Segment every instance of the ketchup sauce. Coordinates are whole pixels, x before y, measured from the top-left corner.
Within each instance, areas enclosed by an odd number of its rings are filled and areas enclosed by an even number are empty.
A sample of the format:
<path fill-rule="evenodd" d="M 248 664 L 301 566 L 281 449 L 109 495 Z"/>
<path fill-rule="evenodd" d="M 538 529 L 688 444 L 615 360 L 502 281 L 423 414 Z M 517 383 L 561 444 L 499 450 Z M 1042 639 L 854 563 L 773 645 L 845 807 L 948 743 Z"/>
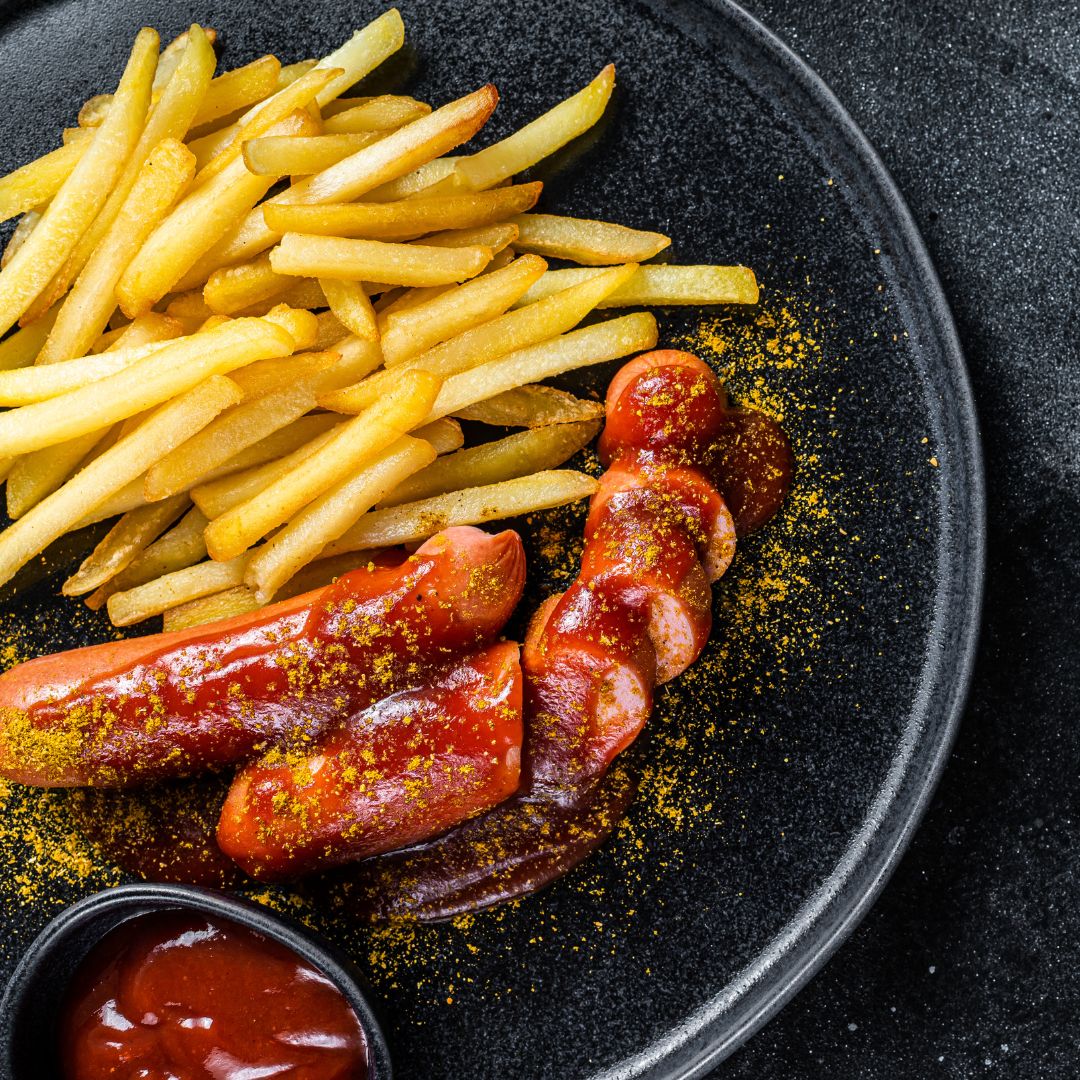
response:
<path fill-rule="evenodd" d="M 361 1024 L 343 995 L 325 976 L 287 948 L 234 923 L 189 912 L 173 911 L 144 915 L 121 925 L 95 946 L 75 975 L 62 1016 L 62 1051 L 65 1080 L 245 1080 L 285 1076 L 292 1080 L 364 1080 L 369 1074 L 368 1048 Z"/>

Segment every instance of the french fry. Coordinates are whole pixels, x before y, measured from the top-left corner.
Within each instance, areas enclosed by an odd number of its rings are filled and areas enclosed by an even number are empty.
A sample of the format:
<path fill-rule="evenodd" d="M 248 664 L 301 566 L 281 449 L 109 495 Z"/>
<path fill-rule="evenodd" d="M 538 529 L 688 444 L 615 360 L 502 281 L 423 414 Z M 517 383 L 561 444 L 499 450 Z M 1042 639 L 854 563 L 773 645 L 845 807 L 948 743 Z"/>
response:
<path fill-rule="evenodd" d="M 616 359 L 653 348 L 657 343 L 658 333 L 655 317 L 651 313 L 641 312 L 576 330 L 545 343 L 525 349 L 448 378 L 427 420 L 458 413 L 466 406 L 485 400 L 514 387 L 552 377 L 577 368 Z"/>
<path fill-rule="evenodd" d="M 491 249 L 478 247 L 443 249 L 414 244 L 393 244 L 384 242 L 287 233 L 270 254 L 271 265 L 278 273 L 309 276 L 385 282 L 406 285 L 432 285 L 459 282 L 478 274 L 492 257 Z"/>
<path fill-rule="evenodd" d="M 197 563 L 207 557 L 203 533 L 208 521 L 198 508 L 192 508 L 177 525 L 151 544 L 127 567 L 85 599 L 86 606 L 98 611 L 113 593 L 130 589 Z"/>
<path fill-rule="evenodd" d="M 379 316 L 382 329 L 381 345 L 387 367 L 410 360 L 436 345 L 502 314 L 544 274 L 547 263 L 535 256 L 522 256 L 501 270 L 479 276 L 461 285 L 442 292 L 429 300 L 396 311 L 386 310 Z"/>
<path fill-rule="evenodd" d="M 201 483 L 190 491 L 192 499 L 209 520 L 218 519 L 239 505 L 259 494 L 266 488 L 293 472 L 304 462 L 327 444 L 341 426 L 339 422 L 312 436 L 308 441 L 281 457 L 231 474 L 219 479 Z"/>
<path fill-rule="evenodd" d="M 423 243 L 429 246 L 451 248 L 473 245 L 478 245 L 490 248 L 494 254 L 500 252 L 515 242 L 518 234 L 517 226 L 510 223 L 498 223 L 492 225 L 471 229 L 456 229 L 438 232 L 423 238 Z"/>
<path fill-rule="evenodd" d="M 200 106 L 191 123 L 191 127 L 197 130 L 236 111 L 261 101 L 276 92 L 281 65 L 276 57 L 267 55 L 239 68 L 223 73 L 211 81 Z"/>
<path fill-rule="evenodd" d="M 193 40 L 204 36 L 208 45 L 213 46 L 217 39 L 217 31 L 209 27 L 194 26 L 176 37 L 162 50 L 153 82 L 153 101 L 158 104 L 168 88 L 176 73 L 190 57 L 189 48 Z"/>
<path fill-rule="evenodd" d="M 339 556 L 347 552 L 412 543 L 423 540 L 447 528 L 464 525 L 474 525 L 535 512 L 588 498 L 595 492 L 598 483 L 591 477 L 573 470 L 552 470 L 494 484 L 475 487 L 371 512 L 362 517 L 338 539 L 324 548 L 323 557 Z"/>
<path fill-rule="evenodd" d="M 559 467 L 590 442 L 601 428 L 598 420 L 580 423 L 549 426 L 518 433 L 497 441 L 486 443 L 442 457 L 403 481 L 378 503 L 380 509 L 431 498 L 461 489 L 497 483 Z"/>
<path fill-rule="evenodd" d="M 464 437 L 460 424 L 452 418 L 445 417 L 417 429 L 412 433 L 416 438 L 421 439 L 431 444 L 439 455 L 450 453 L 461 448 L 464 443 Z"/>
<path fill-rule="evenodd" d="M 140 622 L 180 605 L 242 584 L 248 556 L 246 554 L 227 562 L 206 561 L 165 575 L 143 585 L 112 594 L 107 601 L 108 615 L 115 626 L 126 626 Z"/>
<path fill-rule="evenodd" d="M 585 400 L 550 386 L 530 384 L 505 391 L 499 395 L 466 407 L 457 414 L 459 419 L 499 426 L 536 428 L 582 422 L 602 417 L 605 411 L 602 402 Z"/>
<path fill-rule="evenodd" d="M 37 360 L 40 365 L 82 356 L 105 328 L 116 306 L 115 288 L 124 271 L 153 229 L 161 222 L 194 174 L 194 158 L 179 140 L 169 139 L 158 144 L 139 172 L 128 196 L 113 223 L 82 271 L 61 307 L 57 320 Z"/>
<path fill-rule="evenodd" d="M 506 138 L 457 163 L 456 173 L 468 188 L 477 191 L 488 189 L 534 165 L 592 127 L 601 118 L 613 90 L 615 78 L 615 65 L 608 64 L 588 86 Z"/>
<path fill-rule="evenodd" d="M 47 400 L 90 385 L 124 370 L 165 349 L 170 342 L 156 342 L 127 349 L 117 349 L 54 363 L 0 372 L 0 405 L 11 406 L 26 405 Z"/>
<path fill-rule="evenodd" d="M 262 606 L 256 598 L 254 590 L 241 585 L 204 597 L 186 602 L 163 612 L 163 632 L 170 632 L 215 622 L 254 611 Z"/>
<path fill-rule="evenodd" d="M 199 432 L 160 460 L 148 470 L 144 485 L 144 497 L 151 503 L 188 490 L 197 484 L 205 474 L 228 461 L 237 454 L 298 419 L 315 406 L 315 392 L 310 378 L 241 403 L 218 417 Z"/>
<path fill-rule="evenodd" d="M 377 341 L 379 336 L 376 316 L 370 300 L 362 285 L 356 281 L 339 280 L 332 278 L 319 278 L 319 284 L 329 304 L 331 313 L 353 334 L 360 338 L 371 341 Z"/>
<path fill-rule="evenodd" d="M 350 333 L 331 310 L 317 313 L 318 327 L 318 334 L 313 348 L 317 350 L 327 349 Z"/>
<path fill-rule="evenodd" d="M 372 132 L 360 134 L 297 136 L 261 136 L 242 143 L 242 153 L 247 169 L 255 175 L 284 176 L 307 176 L 327 169 L 379 139 L 382 133 Z"/>
<path fill-rule="evenodd" d="M 343 575 L 363 567 L 372 566 L 372 551 L 366 551 L 360 554 L 353 552 L 330 558 L 322 558 L 303 567 L 279 589 L 275 596 L 275 603 L 331 584 Z"/>
<path fill-rule="evenodd" d="M 324 131 L 328 134 L 352 134 L 395 129 L 429 114 L 431 106 L 411 98 L 391 95 L 384 95 L 372 98 L 352 108 L 334 114 L 324 120 Z"/>
<path fill-rule="evenodd" d="M 216 313 L 206 304 L 202 289 L 173 295 L 165 307 L 165 314 L 180 321 L 185 324 L 195 321 L 197 326 Z"/>
<path fill-rule="evenodd" d="M 289 354 L 294 348 L 293 338 L 282 328 L 262 319 L 237 319 L 204 334 L 144 347 L 158 350 L 139 362 L 97 382 L 43 401 L 0 414 L 0 456 L 24 453 L 83 435 L 134 415 L 192 389 L 210 376 L 223 374 L 257 360 Z M 46 365 L 31 370 L 44 376 L 61 365 Z M 87 364 L 120 354 L 106 353 L 82 361 Z M 8 372 L 6 378 L 19 373 Z"/>
<path fill-rule="evenodd" d="M 715 304 L 757 304 L 758 288 L 753 270 L 740 266 L 684 265 L 647 265 L 641 267 L 631 279 L 599 304 L 599 308 L 638 306 L 708 305 Z M 573 268 L 547 271 L 517 303 L 523 305 L 549 296 L 555 290 L 579 283 L 599 271 Z"/>
<path fill-rule="evenodd" d="M 133 433 L 96 458 L 63 486 L 43 500 L 0 535 L 0 582 L 9 580 L 18 569 L 78 522 L 108 496 L 138 476 L 150 465 L 205 425 L 225 408 L 239 400 L 240 391 L 226 376 L 213 376 L 164 406 Z"/>
<path fill-rule="evenodd" d="M 61 591 L 66 596 L 77 596 L 92 592 L 104 584 L 125 568 L 151 543 L 183 515 L 191 504 L 186 495 L 180 495 L 151 505 L 134 510 L 124 515 L 83 562 L 78 571 L 65 581 Z"/>
<path fill-rule="evenodd" d="M 38 503 L 69 480 L 81 463 L 102 440 L 110 429 L 106 428 L 57 445 L 23 455 L 15 459 L 7 475 L 6 496 L 7 514 L 12 521 L 17 520 Z"/>
<path fill-rule="evenodd" d="M 321 384 L 315 377 L 335 367 L 341 359 L 341 354 L 335 351 L 328 350 L 323 352 L 312 352 L 260 361 L 246 366 L 231 373 L 231 377 L 244 392 L 245 400 L 249 402 L 276 391 L 293 388 L 302 383 Z"/>
<path fill-rule="evenodd" d="M 45 341 L 59 312 L 58 306 L 42 318 L 24 328 L 17 330 L 0 343 L 0 373 L 23 368 L 33 364 Z"/>
<path fill-rule="evenodd" d="M 43 216 L 43 210 L 30 210 L 23 214 L 13 231 L 0 259 L 0 269 L 6 267 L 26 241 Z M 37 320 L 30 320 L 31 323 Z"/>
<path fill-rule="evenodd" d="M 322 397 L 319 402 L 325 407 L 339 411 L 354 412 L 376 399 L 394 382 L 397 373 L 405 366 L 430 371 L 445 378 L 490 362 L 556 336 L 572 328 L 604 297 L 634 273 L 634 265 L 607 269 L 605 278 L 594 278 L 532 306 L 518 309 L 484 323 L 424 352 L 412 359 L 377 373 L 362 383 Z"/>
<path fill-rule="evenodd" d="M 360 416 L 334 430 L 326 444 L 299 464 L 296 468 L 262 490 L 258 494 L 211 521 L 206 531 L 207 546 L 212 558 L 223 562 L 240 554 L 330 488 L 338 484 L 402 435 L 419 424 L 436 399 L 440 381 L 426 372 L 404 372 L 394 390 Z"/>
<path fill-rule="evenodd" d="M 316 558 L 327 544 L 339 538 L 360 516 L 397 487 L 407 478 L 435 460 L 436 454 L 431 444 L 409 436 L 402 436 L 380 453 L 363 468 L 340 482 L 306 506 L 283 528 L 253 553 L 245 572 L 245 582 L 256 591 L 256 599 L 263 603 L 269 602 L 281 587 L 302 567 Z"/>
<path fill-rule="evenodd" d="M 123 206 L 146 160 L 160 142 L 170 139 L 183 139 L 212 78 L 216 60 L 212 46 L 213 36 L 196 25 L 180 37 L 186 42 L 182 50 L 172 50 L 173 42 L 167 47 L 155 75 L 155 87 L 167 57 L 176 56 L 173 72 L 161 89 L 161 96 L 152 109 L 138 140 L 101 211 L 82 235 L 71 254 L 30 311 L 35 312 L 39 304 L 51 304 L 65 292 L 97 250 Z"/>
<path fill-rule="evenodd" d="M 456 165 L 460 158 L 449 156 L 440 156 L 419 166 L 412 171 L 369 190 L 364 195 L 365 202 L 376 202 L 395 201 L 420 196 L 445 180 L 455 175 Z"/>
<path fill-rule="evenodd" d="M 263 212 L 267 225 L 276 232 L 398 241 L 412 239 L 436 230 L 467 229 L 490 225 L 532 207 L 539 197 L 543 184 L 534 183 L 500 188 L 485 192 L 401 200 L 395 202 L 331 204 L 268 204 Z"/>
<path fill-rule="evenodd" d="M 276 124 L 284 120 L 297 109 L 305 108 L 314 100 L 318 92 L 344 72 L 338 68 L 314 68 L 253 109 L 250 115 L 237 123 L 233 136 L 214 157 L 199 169 L 195 182 L 197 186 L 207 182 L 222 172 L 227 166 L 240 157 L 244 143 L 261 135 Z"/>
<path fill-rule="evenodd" d="M 276 300 L 296 284 L 295 278 L 276 273 L 271 266 L 268 255 L 263 255 L 247 263 L 215 270 L 208 279 L 202 294 L 208 308 L 220 314 L 233 315 L 265 301 Z"/>
<path fill-rule="evenodd" d="M 123 312 L 133 317 L 149 309 L 170 291 L 198 259 L 216 243 L 236 219 L 250 209 L 267 192 L 274 178 L 249 174 L 241 158 L 232 162 L 213 178 L 185 197 L 154 230 L 127 267 L 116 289 L 116 295 Z M 299 111 L 269 129 L 280 134 L 309 133 L 314 122 L 307 113 Z"/>
<path fill-rule="evenodd" d="M 0 222 L 31 211 L 52 199 L 57 193 L 90 145 L 90 140 L 79 139 L 58 148 L 0 178 Z"/>
<path fill-rule="evenodd" d="M 294 352 L 308 349 L 314 344 L 318 331 L 317 317 L 311 312 L 303 309 L 290 307 L 286 304 L 278 304 L 261 317 L 262 321 L 276 325 L 287 331 L 293 340 Z"/>
<path fill-rule="evenodd" d="M 0 334 L 6 332 L 24 313 L 68 258 L 80 236 L 101 209 L 140 133 L 149 102 L 152 79 L 157 60 L 158 35 L 153 31 L 145 28 L 138 35 L 107 120 L 97 129 L 90 144 L 51 201 L 41 220 L 7 266 L 0 271 Z"/>
<path fill-rule="evenodd" d="M 498 100 L 496 88 L 488 85 L 409 124 L 325 170 L 310 176 L 269 200 L 267 204 L 347 202 L 436 158 L 471 138 L 488 119 Z M 229 232 L 193 269 L 181 287 L 190 287 L 205 280 L 213 269 L 250 259 L 276 242 L 281 236 L 266 226 L 261 205 Z"/>
<path fill-rule="evenodd" d="M 183 335 L 183 327 L 178 321 L 166 315 L 154 311 L 139 317 L 120 329 L 106 333 L 93 346 L 92 353 L 136 348 L 145 345 L 172 340 Z"/>
<path fill-rule="evenodd" d="M 522 213 L 512 219 L 520 231 L 514 245 L 519 251 L 568 260 L 589 266 L 596 266 L 645 261 L 671 245 L 670 238 L 662 234 L 633 229 L 606 222 L 555 215 Z"/>

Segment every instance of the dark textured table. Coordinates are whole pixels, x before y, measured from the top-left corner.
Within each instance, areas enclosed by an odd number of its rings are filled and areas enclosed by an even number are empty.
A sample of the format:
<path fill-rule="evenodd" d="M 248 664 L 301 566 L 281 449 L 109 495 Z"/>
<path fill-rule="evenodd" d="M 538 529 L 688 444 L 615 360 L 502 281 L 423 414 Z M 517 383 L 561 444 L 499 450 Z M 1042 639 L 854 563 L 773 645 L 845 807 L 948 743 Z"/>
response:
<path fill-rule="evenodd" d="M 984 630 L 974 690 L 954 754 L 924 825 L 874 911 L 827 967 L 782 1014 L 719 1070 L 717 1077 L 969 1078 L 1071 1078 L 1080 1075 L 1080 778 L 1080 621 L 1077 614 L 1080 589 L 1080 255 L 1080 5 L 1032 0 L 902 0 L 898 2 L 751 0 L 746 5 L 821 73 L 873 141 L 909 201 L 943 279 L 966 351 L 982 423 L 988 480 L 990 540 Z"/>

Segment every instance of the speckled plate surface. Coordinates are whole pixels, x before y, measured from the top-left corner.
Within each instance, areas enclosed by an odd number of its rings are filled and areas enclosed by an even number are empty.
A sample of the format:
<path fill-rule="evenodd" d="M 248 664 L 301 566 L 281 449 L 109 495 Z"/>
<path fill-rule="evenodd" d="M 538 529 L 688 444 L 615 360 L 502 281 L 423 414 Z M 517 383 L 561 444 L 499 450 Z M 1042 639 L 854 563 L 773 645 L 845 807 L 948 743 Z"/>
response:
<path fill-rule="evenodd" d="M 359 960 L 382 1006 L 400 1077 L 556 1078 L 700 1076 L 756 1029 L 819 967 L 869 906 L 914 829 L 949 746 L 969 675 L 982 575 L 982 491 L 977 432 L 959 348 L 941 289 L 904 205 L 872 150 L 822 83 L 772 36 L 733 4 L 565 2 L 534 4 L 402 2 L 410 46 L 378 79 L 439 103 L 492 79 L 503 100 L 483 139 L 500 136 L 586 82 L 606 60 L 617 62 L 619 89 L 601 129 L 542 170 L 545 208 L 660 229 L 672 235 L 674 260 L 743 262 L 756 268 L 764 290 L 756 311 L 660 311 L 662 342 L 696 349 L 723 372 L 735 397 L 781 416 L 797 447 L 798 482 L 781 519 L 741 546 L 734 568 L 716 589 L 714 639 L 701 663 L 660 695 L 652 725 L 620 765 L 640 780 L 640 795 L 613 841 L 565 881 L 519 904 L 434 928 L 371 931 L 301 893 L 261 891 L 258 896 L 303 917 Z M 112 86 L 137 26 L 152 23 L 168 37 L 196 18 L 222 31 L 225 67 L 273 50 L 288 61 L 326 52 L 383 5 L 209 0 L 192 6 L 160 0 L 0 5 L 0 47 L 6 98 L 0 166 L 10 168 L 49 148 L 85 98 Z M 67 796 L 3 789 L 0 828 L 1 976 L 58 906 L 124 877 L 88 845 Z M 0 607 L 3 662 L 109 637 L 107 623 L 56 596 L 72 551 L 53 551 Z M 519 523 L 531 551 L 529 607 L 559 586 L 581 519 L 566 513 Z M 595 371 L 576 385 L 601 388 L 610 371 Z"/>

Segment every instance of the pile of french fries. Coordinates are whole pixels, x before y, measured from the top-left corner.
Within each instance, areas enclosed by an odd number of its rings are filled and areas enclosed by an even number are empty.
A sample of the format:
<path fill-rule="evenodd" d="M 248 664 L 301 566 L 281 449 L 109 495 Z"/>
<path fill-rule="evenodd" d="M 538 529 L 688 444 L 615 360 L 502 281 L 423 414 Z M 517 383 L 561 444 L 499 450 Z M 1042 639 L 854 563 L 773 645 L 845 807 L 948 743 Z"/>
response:
<path fill-rule="evenodd" d="M 0 221 L 22 215 L 0 262 L 0 335 L 0 423 L 0 470 L 12 525 L 0 534 L 0 583 L 66 533 L 112 517 L 118 520 L 62 588 L 124 626 L 161 614 L 171 629 L 245 612 L 325 583 L 369 559 L 373 549 L 417 542 L 448 526 L 517 516 L 589 496 L 596 484 L 585 474 L 559 468 L 597 434 L 602 406 L 541 384 L 554 375 L 650 349 L 657 341 L 656 318 L 643 310 L 579 326 L 593 311 L 615 307 L 756 302 L 755 275 L 744 267 L 643 265 L 670 244 L 666 235 L 534 211 L 543 185 L 514 178 L 589 129 L 602 116 L 614 86 L 614 67 L 515 133 L 478 151 L 455 153 L 481 130 L 499 100 L 491 85 L 436 108 L 407 96 L 348 97 L 345 93 L 404 44 L 400 13 L 390 9 L 322 60 L 284 65 L 273 55 L 216 75 L 215 32 L 195 25 L 161 51 L 157 32 L 141 30 L 116 90 L 87 100 L 59 148 L 0 179 Z M 463 449 L 462 419 L 523 430 Z M 580 264 L 581 268 L 549 269 L 548 258 Z"/>

